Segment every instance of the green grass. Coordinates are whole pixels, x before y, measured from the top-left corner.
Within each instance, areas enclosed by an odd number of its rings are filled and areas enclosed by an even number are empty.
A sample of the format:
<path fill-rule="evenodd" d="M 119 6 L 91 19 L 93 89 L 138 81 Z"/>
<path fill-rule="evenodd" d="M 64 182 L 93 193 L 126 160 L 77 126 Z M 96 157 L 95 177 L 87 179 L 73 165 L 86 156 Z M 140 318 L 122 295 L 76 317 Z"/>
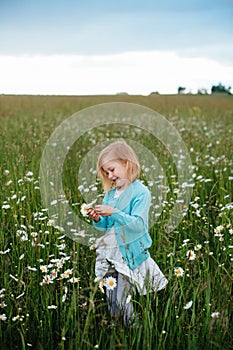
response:
<path fill-rule="evenodd" d="M 155 96 L 86 96 L 80 97 L 34 96 L 0 96 L 1 147 L 0 158 L 1 193 L 0 224 L 0 343 L 2 349 L 183 349 L 216 349 L 227 350 L 233 348 L 232 292 L 233 206 L 232 189 L 233 177 L 233 98 L 229 96 Z M 77 205 L 73 208 L 78 212 L 83 199 L 77 189 L 77 172 L 82 159 L 95 142 L 103 141 L 107 137 L 124 137 L 130 139 L 133 135 L 135 140 L 154 152 L 162 164 L 170 191 L 160 216 L 150 231 L 153 242 L 150 252 L 169 280 L 166 290 L 144 296 L 133 295 L 133 302 L 140 321 L 140 327 L 132 329 L 124 328 L 121 319 L 113 322 L 109 317 L 104 296 L 94 282 L 95 252 L 88 247 L 73 241 L 49 224 L 48 213 L 41 200 L 39 184 L 40 159 L 47 140 L 58 125 L 74 113 L 84 108 L 100 103 L 117 101 L 136 103 L 149 107 L 164 115 L 178 130 L 189 151 L 195 174 L 193 178 L 194 188 L 188 212 L 179 225 L 169 235 L 164 229 L 175 198 L 173 191 L 176 186 L 175 168 L 164 147 L 146 134 L 135 133 L 136 128 L 95 128 L 73 145 L 64 164 L 63 175 L 64 188 L 68 199 Z M 52 273 L 57 277 L 49 284 L 42 282 L 45 275 Z M 184 276 L 177 277 L 173 271 L 180 266 L 184 271 Z M 194 251 L 197 257 L 190 261 L 186 256 L 188 250 Z M 73 284 L 70 280 L 71 276 L 80 279 Z M 188 309 L 183 308 L 191 300 L 193 305 Z M 49 272 L 42 272 L 40 268 L 45 265 Z M 62 273 L 71 271 L 68 279 Z M 221 225 L 218 236 L 215 231 Z M 146 174 L 141 175 L 146 180 Z"/>

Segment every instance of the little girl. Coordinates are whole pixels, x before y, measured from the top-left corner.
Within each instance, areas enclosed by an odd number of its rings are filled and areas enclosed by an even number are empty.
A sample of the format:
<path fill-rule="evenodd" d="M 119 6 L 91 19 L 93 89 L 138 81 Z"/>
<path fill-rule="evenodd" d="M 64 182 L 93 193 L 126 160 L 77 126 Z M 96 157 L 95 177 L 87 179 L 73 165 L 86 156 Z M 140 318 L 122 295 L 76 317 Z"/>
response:
<path fill-rule="evenodd" d="M 150 256 L 148 249 L 151 245 L 152 241 L 148 232 L 148 217 L 151 200 L 151 196 L 149 190 L 138 179 L 140 172 L 140 166 L 137 158 L 131 147 L 124 140 L 117 140 L 102 150 L 99 156 L 97 164 L 98 174 L 102 181 L 103 186 L 106 193 L 102 205 L 98 205 L 88 210 L 89 217 L 93 219 L 93 222 L 96 229 L 104 231 L 104 235 L 96 241 L 96 251 L 97 255 L 95 268 L 96 280 L 102 281 L 106 277 L 112 276 L 116 284 L 115 288 L 110 289 L 106 287 L 106 293 L 108 306 L 111 316 L 116 317 L 122 314 L 125 324 L 129 324 L 133 323 L 135 317 L 132 303 L 129 302 L 131 295 L 131 289 L 134 284 L 137 288 L 138 292 L 143 295 L 152 290 L 155 292 L 164 288 L 168 282 L 156 263 Z"/>

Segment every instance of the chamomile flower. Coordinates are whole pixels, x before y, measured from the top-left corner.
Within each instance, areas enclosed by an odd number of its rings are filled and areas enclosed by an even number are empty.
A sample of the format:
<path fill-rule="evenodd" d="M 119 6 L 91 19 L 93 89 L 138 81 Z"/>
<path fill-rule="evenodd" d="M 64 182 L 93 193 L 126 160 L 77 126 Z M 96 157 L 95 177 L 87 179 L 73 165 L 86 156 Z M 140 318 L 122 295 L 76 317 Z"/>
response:
<path fill-rule="evenodd" d="M 26 175 L 24 176 L 28 177 L 33 176 L 33 172 L 32 171 L 28 171 Z"/>
<path fill-rule="evenodd" d="M 48 272 L 48 269 L 46 265 L 41 265 L 40 268 L 41 272 L 46 273 Z"/>
<path fill-rule="evenodd" d="M 10 209 L 11 206 L 8 204 L 4 204 L 2 207 L 2 209 Z"/>
<path fill-rule="evenodd" d="M 196 256 L 196 255 L 193 250 L 188 250 L 186 254 L 186 257 L 189 259 L 187 260 L 193 261 L 191 260 L 195 260 Z"/>
<path fill-rule="evenodd" d="M 87 211 L 88 213 L 88 209 L 92 208 L 93 204 L 96 203 L 97 199 L 96 199 L 90 203 L 87 203 L 89 204 L 83 203 L 81 206 L 81 210 L 80 210 L 82 215 L 85 217 L 86 217 L 88 216 Z"/>
<path fill-rule="evenodd" d="M 6 321 L 7 320 L 7 316 L 5 314 L 1 314 L 0 317 L 0 321 Z"/>
<path fill-rule="evenodd" d="M 184 275 L 184 271 L 183 268 L 179 267 L 175 267 L 177 268 L 174 268 L 174 274 L 178 277 L 180 277 Z"/>
<path fill-rule="evenodd" d="M 66 269 L 68 270 L 64 271 L 65 272 L 61 274 L 61 278 L 64 279 L 65 277 L 65 279 L 70 277 L 71 274 L 72 276 L 73 270 L 74 269 Z"/>
<path fill-rule="evenodd" d="M 49 275 L 45 275 L 41 283 L 40 284 L 41 286 L 45 284 L 52 284 L 53 282 L 54 277 L 53 279 L 53 277 Z"/>
<path fill-rule="evenodd" d="M 104 285 L 108 290 L 112 290 L 117 286 L 117 282 L 116 278 L 110 276 L 104 279 Z"/>
<path fill-rule="evenodd" d="M 69 282 L 74 283 L 78 283 L 80 280 L 80 278 L 78 277 L 71 277 L 73 278 L 69 279 Z"/>
<path fill-rule="evenodd" d="M 89 208 L 87 204 L 85 203 L 84 202 L 81 206 L 81 214 L 85 217 L 89 216 L 88 215 L 88 210 Z"/>
<path fill-rule="evenodd" d="M 217 234 L 221 232 L 224 228 L 224 226 L 222 225 L 220 225 L 218 226 L 214 229 L 215 234 L 216 233 Z"/>
<path fill-rule="evenodd" d="M 49 219 L 47 223 L 47 226 L 55 226 L 55 220 L 51 219 Z"/>
<path fill-rule="evenodd" d="M 20 319 L 20 315 L 16 315 L 18 316 L 14 316 L 12 319 L 13 322 L 15 322 Z"/>
<path fill-rule="evenodd" d="M 58 270 L 54 269 L 50 272 L 52 273 L 50 274 L 53 279 L 56 279 L 57 277 L 57 271 Z"/>
<path fill-rule="evenodd" d="M 63 260 L 59 260 L 56 262 L 56 266 L 59 270 L 63 265 L 64 264 Z"/>
<path fill-rule="evenodd" d="M 0 303 L 0 307 L 3 308 L 5 308 L 7 305 L 4 301 Z"/>
<path fill-rule="evenodd" d="M 0 298 L 3 298 L 4 297 L 4 293 L 6 289 L 4 288 L 0 290 Z"/>
<path fill-rule="evenodd" d="M 196 203 L 192 204 L 192 206 L 193 208 L 198 209 L 199 205 L 198 203 Z"/>

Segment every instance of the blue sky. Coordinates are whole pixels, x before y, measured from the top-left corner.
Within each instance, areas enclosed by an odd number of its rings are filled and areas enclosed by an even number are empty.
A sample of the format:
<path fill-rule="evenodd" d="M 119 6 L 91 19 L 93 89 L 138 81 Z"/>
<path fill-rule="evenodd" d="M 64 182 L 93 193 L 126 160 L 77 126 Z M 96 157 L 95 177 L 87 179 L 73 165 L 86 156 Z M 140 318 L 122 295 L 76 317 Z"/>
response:
<path fill-rule="evenodd" d="M 15 65 L 18 57 L 19 69 L 22 69 L 22 57 L 27 57 L 26 64 L 30 56 L 32 60 L 39 56 L 43 58 L 60 57 L 67 58 L 76 57 L 81 69 L 80 57 L 82 62 L 89 60 L 89 69 L 93 69 L 94 79 L 102 58 L 102 65 L 106 65 L 106 58 L 112 57 L 112 63 L 108 62 L 108 72 L 112 66 L 112 73 L 114 78 L 114 70 L 120 74 L 119 68 L 122 64 L 117 65 L 117 58 L 121 55 L 130 55 L 133 64 L 132 52 L 140 59 L 140 54 L 147 53 L 147 55 L 158 53 L 170 56 L 167 64 L 172 65 L 172 58 L 174 54 L 181 59 L 180 64 L 173 67 L 175 71 L 179 66 L 182 78 L 182 60 L 188 59 L 190 68 L 195 60 L 201 60 L 203 67 L 203 60 L 208 60 L 221 66 L 220 71 L 224 66 L 226 70 L 222 79 L 217 75 L 212 77 L 212 83 L 218 83 L 220 78 L 224 84 L 233 85 L 233 73 L 230 77 L 233 65 L 233 0 L 195 0 L 191 1 L 177 0 L 150 1 L 128 0 L 109 1 L 93 0 L 82 1 L 76 0 L 51 1 L 15 0 L 0 0 L 0 53 L 2 68 L 6 68 L 6 57 L 10 58 Z M 184 83 L 189 83 L 191 89 L 193 85 L 193 78 L 191 74 L 189 81 L 187 76 L 183 79 Z M 209 78 L 202 80 L 200 75 L 200 84 L 211 83 L 211 71 Z M 123 80 L 121 85 L 116 85 L 115 89 L 125 90 Z M 102 86 L 103 93 L 115 90 Z M 4 86 L 0 82 L 0 93 L 4 91 Z M 154 63 L 161 66 L 163 60 L 159 60 Z M 167 73 L 164 64 L 162 68 Z M 12 92 L 14 82 L 12 77 Z M 195 88 L 199 88 L 196 81 Z M 96 59 L 99 63 L 96 68 Z M 130 87 L 126 83 L 125 88 Z M 9 91 L 9 85 L 5 90 Z M 187 74 L 189 69 L 185 68 Z M 73 62 L 73 66 L 78 64 Z M 85 67 L 88 72 L 86 63 Z"/>

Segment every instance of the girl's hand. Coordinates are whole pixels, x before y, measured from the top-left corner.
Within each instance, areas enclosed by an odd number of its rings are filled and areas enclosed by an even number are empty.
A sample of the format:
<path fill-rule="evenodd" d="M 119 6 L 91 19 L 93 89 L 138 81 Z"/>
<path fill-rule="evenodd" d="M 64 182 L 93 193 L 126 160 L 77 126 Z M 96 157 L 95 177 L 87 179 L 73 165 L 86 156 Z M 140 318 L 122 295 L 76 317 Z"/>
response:
<path fill-rule="evenodd" d="M 114 208 L 110 206 L 102 205 L 96 205 L 95 208 L 96 213 L 102 216 L 111 216 L 114 211 Z"/>
<path fill-rule="evenodd" d="M 99 215 L 94 208 L 90 208 L 87 213 L 89 217 L 93 219 L 94 221 L 98 222 L 100 220 L 100 216 Z"/>

